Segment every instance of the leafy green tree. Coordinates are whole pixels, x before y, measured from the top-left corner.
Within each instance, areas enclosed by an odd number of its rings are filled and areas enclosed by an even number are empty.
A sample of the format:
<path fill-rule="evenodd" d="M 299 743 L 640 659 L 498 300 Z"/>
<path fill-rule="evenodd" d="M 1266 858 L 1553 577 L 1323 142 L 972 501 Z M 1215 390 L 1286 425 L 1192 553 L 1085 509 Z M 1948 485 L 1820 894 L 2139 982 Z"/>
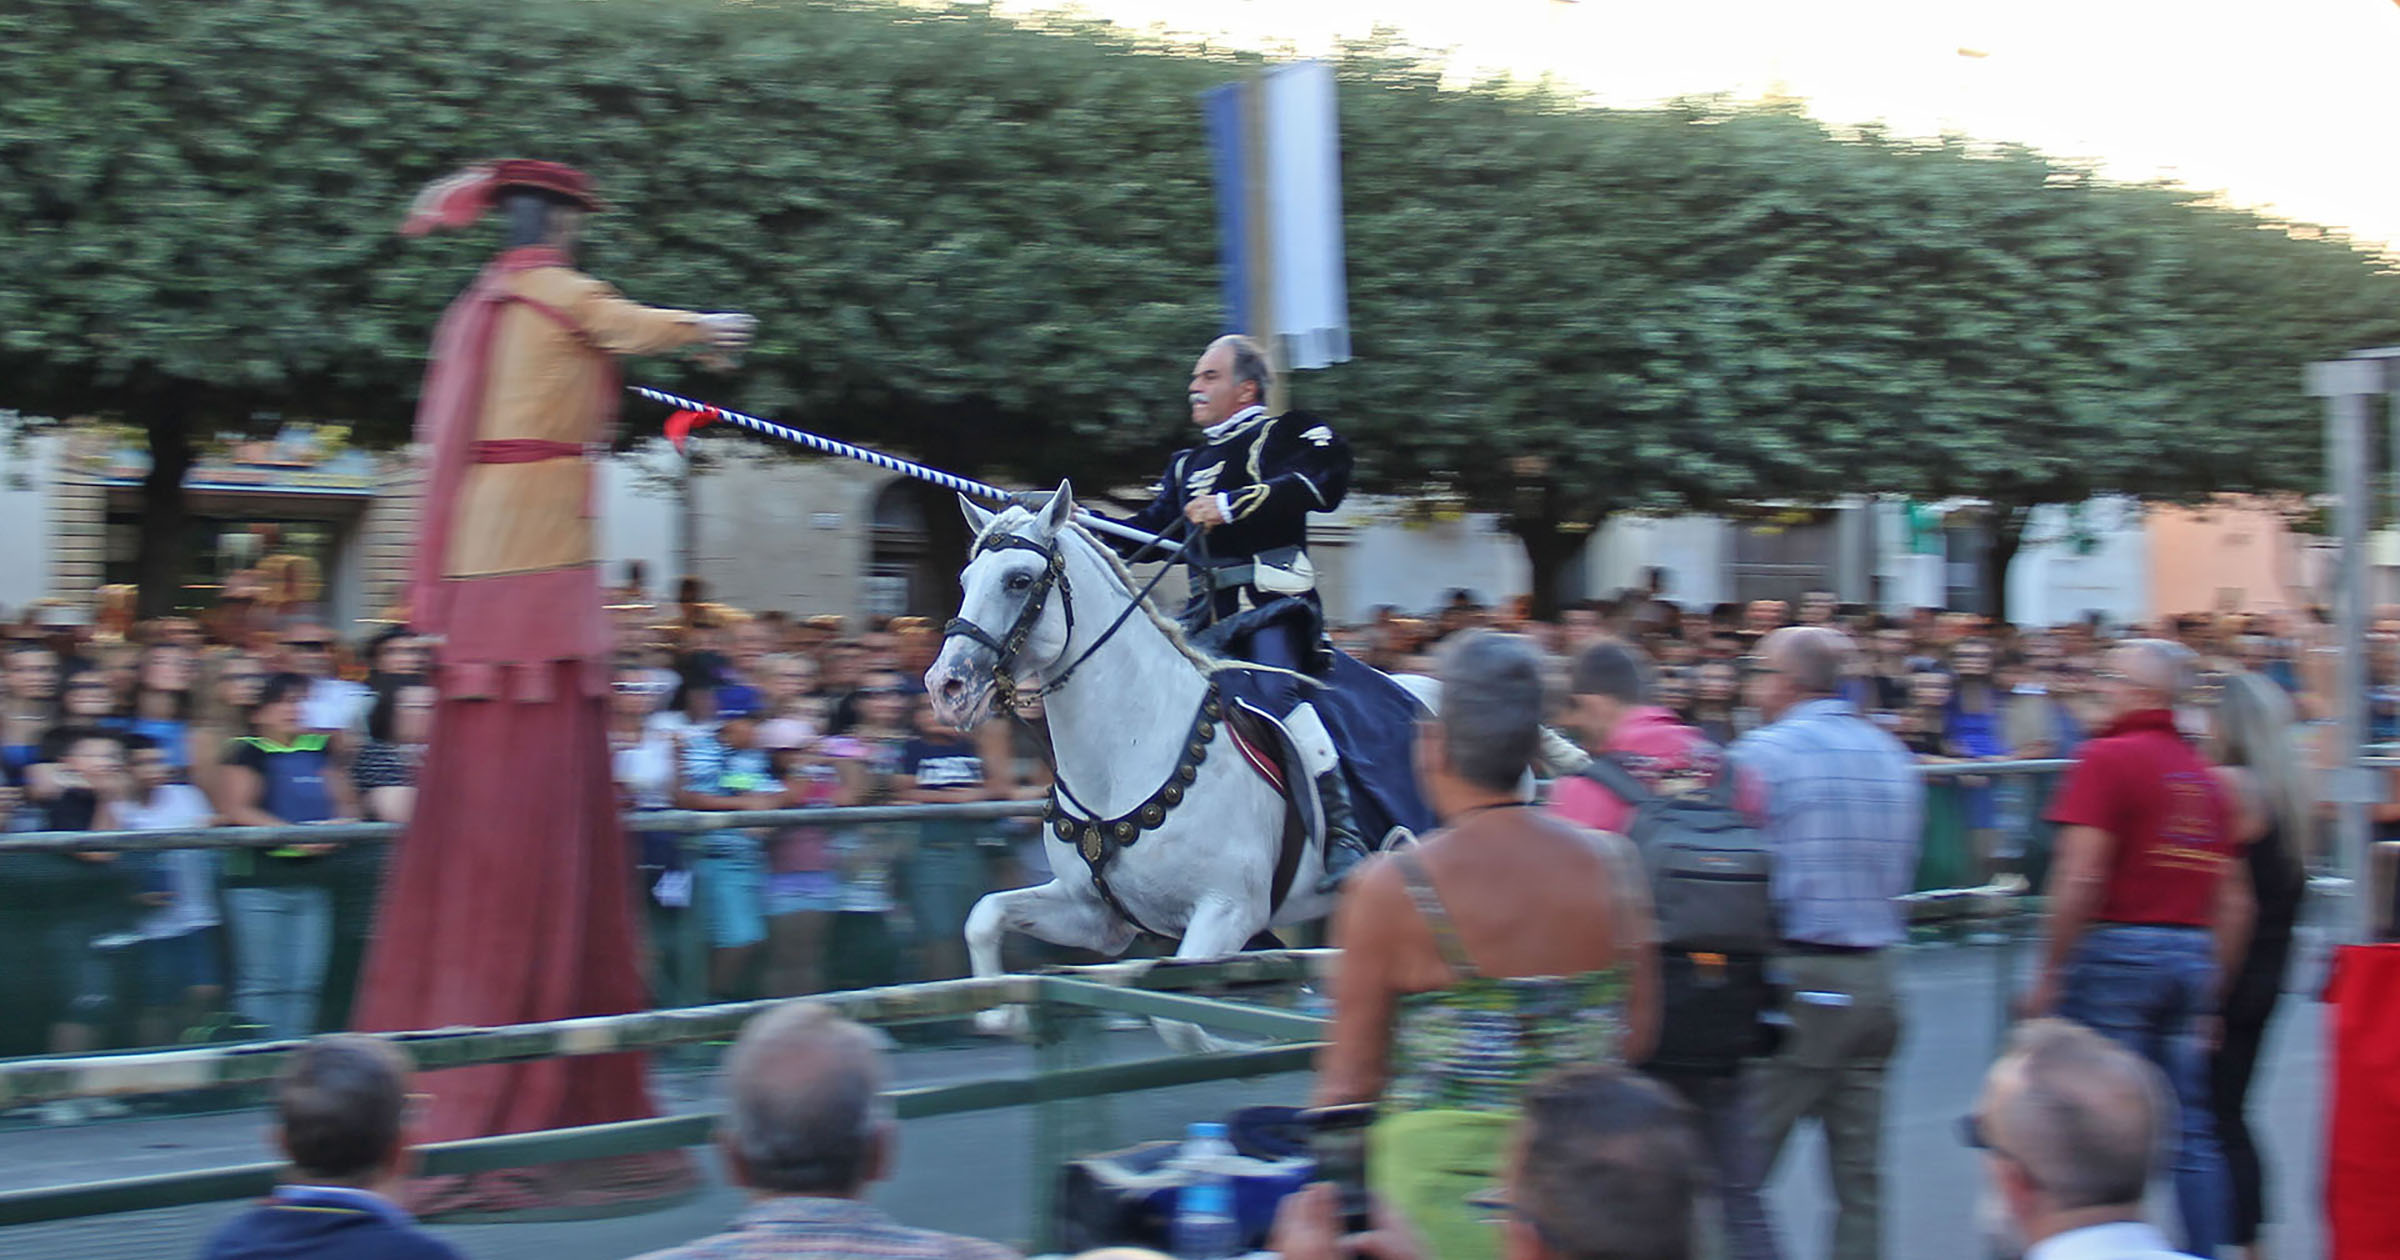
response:
<path fill-rule="evenodd" d="M 143 586 L 150 611 L 169 598 L 183 519 L 179 486 L 199 438 L 269 411 L 340 416 L 370 443 L 402 440 L 433 320 L 490 250 L 486 233 L 402 242 L 390 230 L 418 185 L 478 157 L 537 154 L 586 166 L 619 208 L 595 222 L 586 264 L 643 301 L 756 312 L 762 341 L 734 379 L 671 362 L 643 366 L 643 377 L 981 474 L 1118 486 L 1148 477 L 1183 433 L 1182 370 L 1218 324 L 1213 207 L 1195 95 L 1239 66 L 1084 26 L 1020 27 L 982 10 L 791 0 L 738 4 L 605 0 L 214 0 L 21 0 L 0 12 L 0 230 L 12 247 L 0 277 L 0 403 L 48 414 L 107 413 L 141 426 L 154 454 L 143 522 Z M 2318 461 L 2293 376 L 2298 363 L 2387 335 L 2393 277 L 2340 241 L 2308 240 L 2169 189 L 2115 187 L 2028 153 L 1834 134 L 1794 112 L 1701 102 L 1648 111 L 1596 111 L 1539 88 L 1440 89 L 1430 68 L 1362 47 L 1342 65 L 1349 277 L 1358 361 L 1298 383 L 1298 402 L 1337 417 L 1360 451 L 1366 489 L 1438 488 L 1503 515 L 1529 552 L 1544 607 L 1591 528 L 1620 512 L 1727 508 L 1869 491 L 1982 495 L 2008 514 L 2105 489 L 2158 496 L 2308 485 Z"/>
<path fill-rule="evenodd" d="M 486 233 L 402 242 L 390 230 L 418 185 L 472 159 L 518 152 L 583 164 L 622 209 L 595 222 L 586 262 L 641 300 L 756 312 L 764 334 L 738 382 L 707 381 L 712 395 L 978 469 L 1109 482 L 1155 462 L 1173 435 L 1185 357 L 1215 329 L 1212 208 L 1193 95 L 1224 67 L 1131 51 L 1122 40 L 1023 30 L 985 14 L 806 3 L 746 6 L 432 0 L 237 0 L 197 6 L 146 0 L 30 0 L 0 12 L 0 225 L 13 247 L 0 281 L 0 370 L 16 406 L 62 414 L 117 414 L 147 431 L 155 461 L 144 504 L 143 585 L 153 611 L 169 594 L 182 519 L 179 486 L 198 437 L 266 410 L 314 411 L 354 420 L 364 441 L 402 440 L 433 320 L 490 250 Z M 672 384 L 694 370 L 662 363 L 642 372 Z"/>
<path fill-rule="evenodd" d="M 1540 92 L 1439 93 L 1422 71 L 1356 61 L 1345 105 L 1353 300 L 1361 360 L 1337 373 L 1340 409 L 1380 485 L 1438 484 L 1501 516 L 1529 551 L 1537 606 L 1547 608 L 1591 529 L 1620 511 L 1725 509 L 1862 492 L 1980 496 L 1993 506 L 1988 586 L 1999 599 L 2031 509 L 2111 491 L 2149 498 L 2312 486 L 2321 462 L 2308 403 L 2293 386 L 2299 364 L 2388 336 L 2400 284 L 2375 256 L 2167 188 L 2114 185 L 2025 149 L 1902 142 L 1873 131 L 1843 137 L 1789 111 L 1693 102 L 1660 111 L 1588 111 Z"/>

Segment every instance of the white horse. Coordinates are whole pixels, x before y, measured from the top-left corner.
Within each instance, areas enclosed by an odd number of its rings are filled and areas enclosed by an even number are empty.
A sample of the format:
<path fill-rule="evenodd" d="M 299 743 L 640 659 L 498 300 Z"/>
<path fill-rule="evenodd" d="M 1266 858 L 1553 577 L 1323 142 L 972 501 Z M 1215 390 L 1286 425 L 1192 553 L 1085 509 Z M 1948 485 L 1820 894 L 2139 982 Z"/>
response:
<path fill-rule="evenodd" d="M 1127 569 L 1074 520 L 1071 486 L 1063 483 L 1039 512 L 1016 506 L 994 514 L 960 500 L 976 538 L 961 578 L 962 604 L 924 681 L 942 720 L 969 730 L 989 716 L 1002 679 L 1018 690 L 1044 689 L 1058 785 L 1044 832 L 1053 878 L 1045 884 L 985 895 L 970 914 L 965 930 L 975 976 L 1001 975 L 1000 933 L 1011 929 L 1059 945 L 1118 955 L 1144 930 L 1180 940 L 1177 958 L 1214 958 L 1236 953 L 1263 930 L 1323 918 L 1335 897 L 1315 890 L 1324 865 L 1321 845 L 1305 843 L 1280 905 L 1271 897 L 1284 830 L 1285 799 L 1234 749 L 1211 678 L 1220 663 L 1187 645 L 1177 628 L 1133 592 Z M 1311 766 L 1336 764 L 1330 742 L 1313 720 L 1293 725 Z M 1217 1045 L 1190 1025 L 1159 1021 L 1160 1032 L 1180 1050 Z M 989 1011 L 978 1021 L 988 1032 L 1012 1031 L 1021 1012 Z"/>

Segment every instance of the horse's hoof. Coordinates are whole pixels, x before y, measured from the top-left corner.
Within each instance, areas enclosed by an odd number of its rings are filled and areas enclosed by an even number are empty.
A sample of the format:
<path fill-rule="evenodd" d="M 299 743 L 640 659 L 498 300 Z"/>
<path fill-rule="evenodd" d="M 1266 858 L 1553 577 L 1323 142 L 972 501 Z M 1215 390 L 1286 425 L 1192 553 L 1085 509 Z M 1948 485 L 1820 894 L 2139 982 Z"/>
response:
<path fill-rule="evenodd" d="M 1028 1017 L 1022 1007 L 1012 1006 L 981 1011 L 974 1017 L 975 1032 L 985 1036 L 1018 1039 L 1025 1037 L 1028 1032 Z"/>

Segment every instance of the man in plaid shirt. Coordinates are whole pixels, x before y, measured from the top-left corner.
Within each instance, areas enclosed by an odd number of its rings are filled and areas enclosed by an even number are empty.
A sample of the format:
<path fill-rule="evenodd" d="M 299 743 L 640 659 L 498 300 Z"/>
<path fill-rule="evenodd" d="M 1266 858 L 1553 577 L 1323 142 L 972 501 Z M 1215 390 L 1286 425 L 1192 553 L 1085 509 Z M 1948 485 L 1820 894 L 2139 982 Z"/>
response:
<path fill-rule="evenodd" d="M 759 1016 L 748 1023 L 726 1060 L 728 1112 L 717 1142 L 731 1178 L 751 1192 L 755 1202 L 722 1233 L 642 1258 L 646 1260 L 788 1260 L 803 1257 L 879 1260 L 1014 1260 L 1015 1253 L 993 1242 L 905 1227 L 862 1200 L 871 1185 L 892 1171 L 897 1124 L 881 1094 L 886 1072 L 873 1034 L 822 1004 L 795 1000 Z"/>
<path fill-rule="evenodd" d="M 1781 1049 L 1759 1068 L 1760 1138 L 1770 1168 L 1795 1123 L 1813 1115 L 1824 1128 L 1837 1207 L 1831 1255 L 1837 1260 L 1871 1260 L 1881 1254 L 1880 1165 L 1884 1073 L 1900 1032 L 1893 964 L 1885 951 L 1905 938 L 1905 921 L 1896 899 L 1911 889 L 1921 841 L 1923 790 L 1912 758 L 1903 746 L 1836 696 L 1850 642 L 1830 627 L 1791 627 L 1770 633 L 1760 644 L 1761 666 L 1752 677 L 1752 701 L 1770 723 L 1735 742 L 1730 754 L 1762 796 L 1761 826 L 1775 853 L 1772 887 L 1784 940 L 1780 968 L 1791 1027 Z"/>

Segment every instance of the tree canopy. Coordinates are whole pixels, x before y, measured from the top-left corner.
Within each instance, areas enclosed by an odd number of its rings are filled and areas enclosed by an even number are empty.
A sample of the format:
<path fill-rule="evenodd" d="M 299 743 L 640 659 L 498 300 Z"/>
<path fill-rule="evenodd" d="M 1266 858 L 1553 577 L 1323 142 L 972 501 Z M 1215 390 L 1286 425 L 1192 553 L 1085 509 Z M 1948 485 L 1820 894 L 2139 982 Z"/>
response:
<path fill-rule="evenodd" d="M 1387 475 L 1463 491 L 1471 505 L 1508 514 L 1539 570 L 1575 554 L 1578 530 L 1626 510 L 1731 508 L 1860 493 L 1983 497 L 1995 506 L 1995 596 L 2030 507 L 2111 492 L 2186 499 L 2224 491 L 2312 489 L 2322 464 L 2315 405 L 2297 387 L 2302 363 L 2400 337 L 2400 281 L 2387 260 L 2322 232 L 2269 221 L 2172 186 L 2114 184 L 2026 149 L 1837 133 L 1790 110 L 1694 102 L 1655 111 L 1593 111 L 1539 91 L 1437 92 L 1426 75 L 1368 63 L 1345 98 L 1353 281 L 1360 361 L 1340 370 L 1341 413 Z"/>
<path fill-rule="evenodd" d="M 23 0 L 0 14 L 0 229 L 13 244 L 0 278 L 0 403 L 44 412 L 116 412 L 145 425 L 160 451 L 155 530 L 171 542 L 177 444 L 262 409 L 334 415 L 372 442 L 403 438 L 433 319 L 491 247 L 488 231 L 404 242 L 391 231 L 417 186 L 471 160 L 518 153 L 584 165 L 618 209 L 594 222 L 585 262 L 641 301 L 757 313 L 762 337 L 734 379 L 662 362 L 641 375 L 985 475 L 1120 485 L 1146 478 L 1183 434 L 1182 372 L 1219 323 L 1213 208 L 1195 94 L 1237 72 L 1235 59 L 1144 46 L 1094 27 L 1022 28 L 985 11 L 806 0 L 661 4 L 651 0 L 216 0 Z M 2310 485 L 2321 462 L 2298 365 L 2360 344 L 2400 340 L 2400 282 L 2377 256 L 2164 187 L 2114 185 L 2031 152 L 1833 132 L 1790 109 L 1699 102 L 1652 110 L 1595 110 L 1540 87 L 1441 88 L 1431 68 L 1363 47 L 1341 63 L 1346 224 L 1356 362 L 1299 381 L 1297 398 L 1345 427 L 1368 489 L 1436 488 L 1509 516 L 1545 593 L 1589 526 L 1619 512 L 1817 500 L 1857 491 L 1985 497 L 2001 505 Z"/>

